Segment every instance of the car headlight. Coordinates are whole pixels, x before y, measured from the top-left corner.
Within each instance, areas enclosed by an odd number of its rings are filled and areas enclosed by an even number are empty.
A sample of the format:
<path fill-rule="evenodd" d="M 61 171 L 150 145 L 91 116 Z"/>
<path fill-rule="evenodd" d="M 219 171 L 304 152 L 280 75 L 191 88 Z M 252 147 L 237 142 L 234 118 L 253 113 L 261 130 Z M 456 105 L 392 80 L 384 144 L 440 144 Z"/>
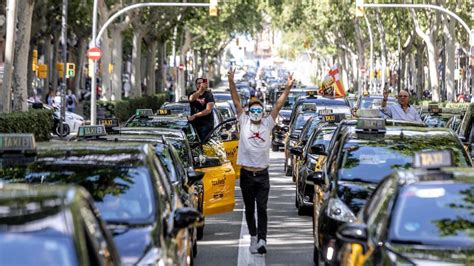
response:
<path fill-rule="evenodd" d="M 351 223 L 355 221 L 357 219 L 356 218 L 352 211 L 338 198 L 332 198 L 329 200 L 328 207 L 328 216 L 333 219 L 343 222 L 347 222 Z"/>
<path fill-rule="evenodd" d="M 149 250 L 145 255 L 145 256 L 136 264 L 140 266 L 151 265 L 155 265 L 164 266 L 165 264 L 164 260 L 161 257 L 161 253 L 160 249 L 156 248 L 153 248 Z"/>

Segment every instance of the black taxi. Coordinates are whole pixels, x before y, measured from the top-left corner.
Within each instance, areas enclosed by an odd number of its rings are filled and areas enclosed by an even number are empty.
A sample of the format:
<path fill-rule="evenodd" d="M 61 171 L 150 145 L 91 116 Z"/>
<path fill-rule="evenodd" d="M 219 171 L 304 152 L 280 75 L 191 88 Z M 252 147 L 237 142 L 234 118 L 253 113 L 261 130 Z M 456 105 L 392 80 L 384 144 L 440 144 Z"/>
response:
<path fill-rule="evenodd" d="M 139 109 L 133 117 L 125 124 L 125 128 L 145 127 L 178 129 L 184 132 L 191 148 L 194 166 L 195 169 L 204 173 L 203 183 L 204 189 L 204 198 L 203 215 L 209 215 L 218 214 L 232 211 L 235 205 L 235 183 L 237 170 L 235 171 L 232 162 L 236 161 L 237 155 L 238 135 L 234 134 L 227 134 L 228 124 L 231 128 L 235 128 L 237 123 L 235 119 L 222 123 L 213 129 L 205 140 L 200 140 L 193 126 L 187 120 L 186 116 L 171 114 L 169 110 L 159 109 L 155 115 L 151 109 Z M 227 139 L 222 140 L 225 134 Z"/>
<path fill-rule="evenodd" d="M 474 261 L 474 240 L 473 236 L 474 218 L 472 211 L 473 207 L 474 183 L 474 172 L 472 168 L 448 168 L 454 165 L 451 151 L 445 150 L 419 153 L 415 154 L 412 169 L 394 172 L 382 180 L 358 216 L 357 223 L 347 224 L 340 227 L 337 233 L 338 237 L 344 244 L 339 255 L 342 265 L 471 265 Z"/>
<path fill-rule="evenodd" d="M 172 197 L 172 190 L 167 179 L 165 171 L 155 154 L 153 146 L 149 144 L 102 142 L 98 142 L 93 145 L 89 142 L 61 142 L 38 143 L 33 159 L 25 153 L 18 151 L 20 155 L 25 154 L 25 161 L 0 167 L 0 181 L 12 183 L 51 184 L 71 184 L 83 186 L 91 195 L 102 217 L 107 224 L 108 229 L 112 231 L 123 264 L 169 264 L 186 265 L 190 264 L 192 247 L 190 245 L 188 228 L 198 223 L 201 217 L 200 213 L 192 208 L 184 207 L 178 197 Z M 79 129 L 79 135 L 83 131 L 94 131 L 88 127 Z"/>
<path fill-rule="evenodd" d="M 322 190 L 318 186 L 323 183 L 322 180 L 322 166 L 326 160 L 326 156 L 319 154 L 322 152 L 328 152 L 327 150 L 329 143 L 338 124 L 345 118 L 345 114 L 328 114 L 313 118 L 310 125 L 306 125 L 311 128 L 309 139 L 305 141 L 303 146 L 296 147 L 291 149 L 291 153 L 297 157 L 293 174 L 296 176 L 296 181 L 295 204 L 299 215 L 305 214 L 313 205 L 313 201 L 315 189 L 318 193 Z M 313 123 L 317 125 L 312 128 Z M 318 121 L 317 124 L 313 121 Z"/>
<path fill-rule="evenodd" d="M 401 121 L 386 120 L 378 117 L 362 117 L 355 121 L 343 121 L 336 130 L 329 146 L 329 155 L 324 151 L 318 152 L 322 155 L 328 155 L 323 169 L 324 183 L 321 188 L 325 189 L 323 198 L 313 203 L 314 212 L 319 214 L 314 219 L 314 260 L 334 263 L 339 245 L 335 234 L 338 227 L 345 223 L 351 223 L 355 221 L 356 215 L 365 203 L 377 184 L 387 175 L 395 170 L 409 168 L 413 162 L 413 153 L 423 151 L 445 149 L 453 152 L 455 165 L 468 167 L 472 165 L 471 159 L 464 149 L 459 139 L 451 130 L 444 128 L 427 128 L 418 123 L 406 127 L 407 122 Z M 378 115 L 378 109 L 371 113 Z"/>
<path fill-rule="evenodd" d="M 91 197 L 84 189 L 72 186 L 33 186 L 22 184 L 10 184 L 0 183 L 0 260 L 2 265 L 69 265 L 73 266 L 86 265 L 122 265 L 110 232 L 102 221 Z M 6 166 L 1 157 L 2 169 Z"/>
<path fill-rule="evenodd" d="M 464 144 L 465 145 L 465 149 L 470 153 L 472 159 L 473 157 L 474 159 L 474 103 L 471 103 L 465 112 L 464 116 L 457 129 L 456 132 Z"/>
<path fill-rule="evenodd" d="M 351 110 L 346 99 L 342 98 L 333 98 L 320 96 L 315 94 L 315 91 L 307 91 L 307 96 L 303 96 L 298 99 L 294 105 L 291 113 L 289 125 L 289 131 L 285 143 L 285 173 L 288 177 L 292 175 L 293 165 L 293 156 L 290 155 L 289 149 L 296 146 L 301 133 L 301 131 L 307 120 L 312 117 L 318 115 L 319 111 L 329 110 L 334 113 L 343 113 L 350 117 L 351 113 Z"/>

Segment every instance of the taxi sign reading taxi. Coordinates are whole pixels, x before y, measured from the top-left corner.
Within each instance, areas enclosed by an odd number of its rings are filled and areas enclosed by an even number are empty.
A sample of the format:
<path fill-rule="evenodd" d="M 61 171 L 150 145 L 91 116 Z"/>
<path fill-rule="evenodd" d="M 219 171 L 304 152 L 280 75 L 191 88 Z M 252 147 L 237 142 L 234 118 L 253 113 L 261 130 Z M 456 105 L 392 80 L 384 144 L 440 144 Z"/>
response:
<path fill-rule="evenodd" d="M 361 118 L 357 120 L 356 131 L 362 131 L 367 132 L 365 131 L 374 132 L 385 132 L 385 119 L 379 118 Z"/>
<path fill-rule="evenodd" d="M 111 127 L 115 127 L 119 126 L 119 123 L 117 118 L 110 118 L 108 119 L 98 119 L 98 124 L 100 125 L 104 125 L 106 128 Z"/>
<path fill-rule="evenodd" d="M 453 166 L 453 162 L 452 153 L 447 150 L 442 151 L 437 151 L 423 152 L 415 153 L 415 156 L 413 164 L 413 168 L 432 169 L 437 169 L 443 167 L 448 167 Z"/>
<path fill-rule="evenodd" d="M 311 91 L 306 91 L 306 95 L 311 97 L 314 96 L 315 96 L 319 93 L 317 91 L 309 90 Z"/>
<path fill-rule="evenodd" d="M 87 52 L 87 57 L 91 60 L 96 61 L 100 59 L 102 55 L 102 52 L 100 48 L 94 47 L 92 48 L 90 48 Z"/>
<path fill-rule="evenodd" d="M 34 150 L 36 146 L 35 141 L 34 135 L 32 134 L 0 134 L 0 153 L 6 151 L 16 151 L 21 152 L 23 151 Z"/>
<path fill-rule="evenodd" d="M 318 111 L 318 115 L 322 116 L 323 115 L 332 114 L 333 112 L 333 110 L 331 109 L 322 109 Z"/>
<path fill-rule="evenodd" d="M 322 120 L 325 122 L 332 123 L 338 123 L 344 119 L 345 118 L 345 114 L 327 114 L 322 116 Z"/>
<path fill-rule="evenodd" d="M 153 116 L 154 114 L 153 115 L 153 110 L 151 109 L 136 109 L 136 113 L 135 111 L 136 116 L 142 117 Z"/>
<path fill-rule="evenodd" d="M 171 114 L 171 110 L 167 109 L 159 109 L 157 113 L 159 115 L 169 115 Z"/>
<path fill-rule="evenodd" d="M 106 136 L 106 131 L 104 125 L 91 125 L 89 126 L 83 126 L 79 127 L 78 132 L 78 137 L 93 137 Z"/>

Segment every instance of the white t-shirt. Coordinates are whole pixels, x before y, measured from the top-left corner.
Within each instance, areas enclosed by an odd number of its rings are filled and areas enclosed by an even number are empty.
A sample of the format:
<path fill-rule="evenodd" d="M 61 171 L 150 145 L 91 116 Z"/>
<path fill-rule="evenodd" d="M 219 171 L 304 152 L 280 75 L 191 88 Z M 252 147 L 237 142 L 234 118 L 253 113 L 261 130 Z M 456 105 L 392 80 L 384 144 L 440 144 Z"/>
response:
<path fill-rule="evenodd" d="M 240 130 L 240 136 L 237 159 L 237 164 L 243 166 L 259 168 L 267 168 L 269 165 L 269 151 L 272 141 L 271 136 L 271 132 L 275 124 L 275 122 L 271 115 L 263 118 L 260 124 L 257 125 L 251 122 L 250 118 L 247 114 L 243 113 L 239 116 Z"/>

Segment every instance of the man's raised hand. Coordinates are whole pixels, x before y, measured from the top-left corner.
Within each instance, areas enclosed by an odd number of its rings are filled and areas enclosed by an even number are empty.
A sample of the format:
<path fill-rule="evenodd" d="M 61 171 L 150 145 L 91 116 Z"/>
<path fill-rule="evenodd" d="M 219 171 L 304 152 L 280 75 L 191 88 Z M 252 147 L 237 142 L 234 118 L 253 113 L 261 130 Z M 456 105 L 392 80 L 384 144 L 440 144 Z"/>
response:
<path fill-rule="evenodd" d="M 237 68 L 232 69 L 232 67 L 228 72 L 227 74 L 229 82 L 232 81 L 232 82 L 234 81 L 234 77 L 236 69 Z"/>
<path fill-rule="evenodd" d="M 292 73 L 288 75 L 287 82 L 287 89 L 291 89 L 293 87 L 295 80 L 293 76 L 294 73 Z"/>

